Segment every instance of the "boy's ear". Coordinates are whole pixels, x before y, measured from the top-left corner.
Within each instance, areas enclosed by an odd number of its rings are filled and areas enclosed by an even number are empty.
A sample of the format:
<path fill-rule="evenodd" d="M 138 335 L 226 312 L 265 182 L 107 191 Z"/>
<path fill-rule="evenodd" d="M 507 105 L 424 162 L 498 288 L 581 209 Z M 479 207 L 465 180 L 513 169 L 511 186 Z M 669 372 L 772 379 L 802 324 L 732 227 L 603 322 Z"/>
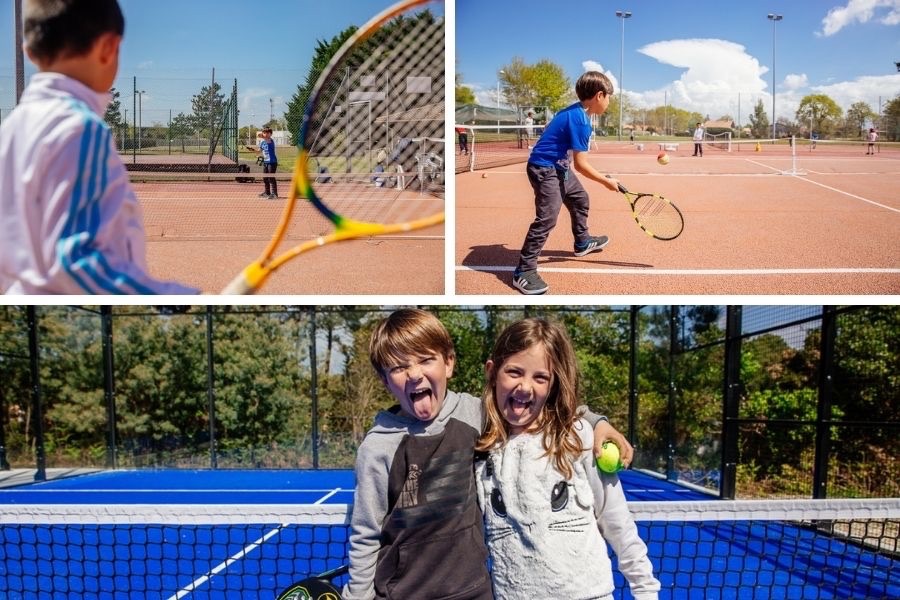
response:
<path fill-rule="evenodd" d="M 103 65 L 107 65 L 118 59 L 119 49 L 122 37 L 117 34 L 111 32 L 107 32 L 98 37 L 94 47 L 97 58 Z"/>

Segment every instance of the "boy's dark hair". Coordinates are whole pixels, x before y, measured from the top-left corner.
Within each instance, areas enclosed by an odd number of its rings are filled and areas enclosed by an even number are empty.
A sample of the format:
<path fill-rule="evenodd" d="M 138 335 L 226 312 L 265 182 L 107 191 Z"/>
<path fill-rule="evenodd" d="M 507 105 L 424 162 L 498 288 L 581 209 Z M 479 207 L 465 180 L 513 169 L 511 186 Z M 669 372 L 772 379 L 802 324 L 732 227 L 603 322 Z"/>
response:
<path fill-rule="evenodd" d="M 577 81 L 575 87 L 576 95 L 580 101 L 588 100 L 600 92 L 604 92 L 605 95 L 610 96 L 614 92 L 612 84 L 608 77 L 601 73 L 596 71 L 588 71 L 581 75 Z"/>
<path fill-rule="evenodd" d="M 30 55 L 36 59 L 49 61 L 68 56 L 79 56 L 87 53 L 99 37 L 105 33 L 124 34 L 124 18 L 117 0 L 26 0 L 24 11 L 24 35 L 25 45 Z"/>
<path fill-rule="evenodd" d="M 399 309 L 377 324 L 371 336 L 369 352 L 372 365 L 379 374 L 384 374 L 385 369 L 398 364 L 411 355 L 426 355 L 432 353 L 440 353 L 444 359 L 455 358 L 455 349 L 449 333 L 441 321 L 431 313 L 420 309 Z"/>

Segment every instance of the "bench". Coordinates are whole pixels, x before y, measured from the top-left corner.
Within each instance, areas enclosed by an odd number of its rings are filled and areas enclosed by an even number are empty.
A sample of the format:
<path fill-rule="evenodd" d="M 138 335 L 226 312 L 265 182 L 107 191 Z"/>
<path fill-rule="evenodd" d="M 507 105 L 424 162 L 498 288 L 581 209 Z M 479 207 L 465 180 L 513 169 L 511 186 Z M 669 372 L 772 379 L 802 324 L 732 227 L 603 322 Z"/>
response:
<path fill-rule="evenodd" d="M 677 151 L 679 144 L 677 143 L 664 142 L 659 144 L 659 150 L 664 151 Z"/>

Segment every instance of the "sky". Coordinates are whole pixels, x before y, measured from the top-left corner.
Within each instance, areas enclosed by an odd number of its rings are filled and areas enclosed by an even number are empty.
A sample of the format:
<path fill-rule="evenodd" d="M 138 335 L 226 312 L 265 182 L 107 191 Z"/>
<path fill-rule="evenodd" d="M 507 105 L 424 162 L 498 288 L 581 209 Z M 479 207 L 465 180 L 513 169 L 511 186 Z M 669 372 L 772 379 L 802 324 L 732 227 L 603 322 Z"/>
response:
<path fill-rule="evenodd" d="M 639 109 L 669 104 L 715 119 L 726 115 L 745 124 L 760 98 L 771 122 L 774 66 L 775 114 L 792 119 L 801 99 L 808 94 L 827 94 L 845 110 L 854 102 L 865 101 L 874 111 L 900 93 L 900 73 L 894 63 L 900 60 L 900 0 L 683 0 L 567 0 L 559 5 L 541 0 L 456 0 L 456 70 L 462 83 L 472 88 L 480 105 L 496 106 L 498 70 L 518 56 L 530 65 L 546 58 L 562 67 L 573 83 L 586 70 L 600 70 L 613 80 L 617 94 L 622 86 Z M 616 17 L 616 10 L 632 12 L 628 19 Z M 778 22 L 767 19 L 770 13 L 784 17 Z"/>
<path fill-rule="evenodd" d="M 175 117 L 179 112 L 192 113 L 190 99 L 214 78 L 229 93 L 237 77 L 240 113 L 239 124 L 260 126 L 272 116 L 283 118 L 289 100 L 306 77 L 317 42 L 329 40 L 351 25 L 359 26 L 391 4 L 391 0 L 145 0 L 119 0 L 126 22 L 125 36 L 121 48 L 119 74 L 115 84 L 129 123 L 134 122 L 135 105 L 132 101 L 135 77 L 140 101 L 141 125 L 167 124 L 170 109 Z M 0 0 L 0 110 L 4 116 L 15 104 L 14 13 L 13 0 Z M 26 57 L 26 79 L 36 71 Z"/>

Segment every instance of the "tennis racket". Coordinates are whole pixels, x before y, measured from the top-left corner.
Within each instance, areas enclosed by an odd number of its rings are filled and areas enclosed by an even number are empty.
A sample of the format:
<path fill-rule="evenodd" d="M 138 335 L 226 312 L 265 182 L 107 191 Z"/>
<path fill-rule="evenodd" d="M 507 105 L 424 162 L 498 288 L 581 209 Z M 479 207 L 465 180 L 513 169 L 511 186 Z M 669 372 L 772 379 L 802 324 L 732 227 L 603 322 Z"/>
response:
<path fill-rule="evenodd" d="M 682 233 L 684 226 L 683 216 L 678 208 L 670 201 L 661 195 L 646 193 L 636 193 L 628 191 L 620 182 L 617 190 L 624 195 L 631 207 L 633 217 L 640 228 L 650 236 L 656 239 L 666 241 L 675 239 Z"/>
<path fill-rule="evenodd" d="M 254 293 L 277 268 L 306 251 L 343 240 L 408 232 L 444 222 L 444 186 L 420 181 L 418 186 L 373 186 L 371 176 L 379 149 L 390 148 L 392 166 L 402 166 L 404 171 L 415 171 L 416 156 L 424 151 L 425 140 L 444 137 L 444 0 L 404 0 L 383 11 L 357 30 L 336 53 L 320 75 L 308 99 L 298 138 L 298 152 L 288 197 L 271 240 L 257 260 L 250 264 L 223 290 L 223 294 Z M 299 204 L 309 203 L 334 229 L 286 249 L 280 248 Z"/>
<path fill-rule="evenodd" d="M 335 569 L 313 576 L 304 579 L 291 585 L 279 595 L 276 600 L 341 600 L 340 589 L 333 584 L 332 580 L 348 572 L 348 566 L 344 565 Z"/>

